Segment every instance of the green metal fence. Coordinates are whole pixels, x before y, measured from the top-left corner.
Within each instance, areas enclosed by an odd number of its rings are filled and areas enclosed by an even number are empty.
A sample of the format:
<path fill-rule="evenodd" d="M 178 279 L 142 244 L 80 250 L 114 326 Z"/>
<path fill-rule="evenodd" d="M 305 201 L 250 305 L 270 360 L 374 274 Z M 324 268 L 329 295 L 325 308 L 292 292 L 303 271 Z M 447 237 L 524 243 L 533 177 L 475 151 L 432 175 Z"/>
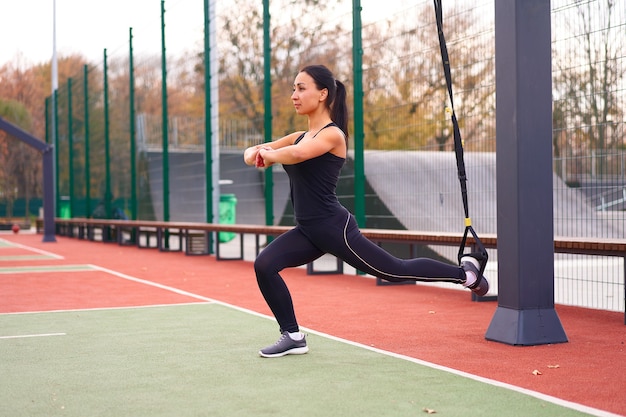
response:
<path fill-rule="evenodd" d="M 279 166 L 263 173 L 242 165 L 240 152 L 246 147 L 307 126 L 294 113 L 289 99 L 293 78 L 301 66 L 312 63 L 326 63 L 349 88 L 352 121 L 350 158 L 344 169 L 338 190 L 342 202 L 355 213 L 363 226 L 372 227 L 462 232 L 463 214 L 455 167 L 447 98 L 431 1 L 279 1 L 239 0 L 223 2 L 197 0 L 183 4 L 163 2 L 145 14 L 160 28 L 148 34 L 129 31 L 128 44 L 112 49 L 101 62 L 88 65 L 58 89 L 56 113 L 49 111 L 57 129 L 57 209 L 69 206 L 70 216 L 91 216 L 102 201 L 107 216 L 120 207 L 130 218 L 203 221 L 214 218 L 220 193 L 237 195 L 237 222 L 294 224 L 287 197 L 285 175 Z M 554 199 L 555 235 L 622 239 L 626 234 L 626 146 L 624 136 L 626 7 L 623 2 L 552 0 L 554 131 Z M 469 200 L 475 229 L 481 233 L 496 233 L 494 0 L 446 1 L 444 16 L 455 94 L 455 107 L 465 142 Z M 563 302 L 619 310 L 624 310 L 622 265 L 606 259 L 601 279 L 610 295 L 599 302 L 565 296 Z M 573 265 L 581 259 L 558 259 L 556 275 L 571 283 L 585 280 Z M 168 39 L 177 39 L 176 22 L 182 21 L 195 30 L 182 47 L 169 47 Z M 441 256 L 454 260 L 455 254 L 448 248 L 435 248 Z"/>

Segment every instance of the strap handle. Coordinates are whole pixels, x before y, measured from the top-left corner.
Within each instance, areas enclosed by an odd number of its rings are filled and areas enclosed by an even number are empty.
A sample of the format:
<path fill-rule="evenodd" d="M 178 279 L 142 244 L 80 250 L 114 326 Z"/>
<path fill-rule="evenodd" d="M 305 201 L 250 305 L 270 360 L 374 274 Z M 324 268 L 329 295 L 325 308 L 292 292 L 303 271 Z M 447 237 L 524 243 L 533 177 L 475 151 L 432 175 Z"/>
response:
<path fill-rule="evenodd" d="M 463 204 L 465 217 L 465 229 L 458 255 L 459 262 L 464 253 L 468 232 L 473 236 L 479 253 L 487 260 L 488 254 L 473 228 L 469 213 L 467 193 L 467 179 L 464 161 L 463 145 L 460 130 L 454 108 L 450 62 L 447 47 L 443 30 L 442 0 L 434 0 L 434 4 L 436 19 L 439 43 L 443 66 L 450 103 L 450 111 L 453 128 L 454 143 L 458 176 L 460 183 Z M 484 271 L 484 266 L 487 262 L 481 262 L 481 275 Z"/>

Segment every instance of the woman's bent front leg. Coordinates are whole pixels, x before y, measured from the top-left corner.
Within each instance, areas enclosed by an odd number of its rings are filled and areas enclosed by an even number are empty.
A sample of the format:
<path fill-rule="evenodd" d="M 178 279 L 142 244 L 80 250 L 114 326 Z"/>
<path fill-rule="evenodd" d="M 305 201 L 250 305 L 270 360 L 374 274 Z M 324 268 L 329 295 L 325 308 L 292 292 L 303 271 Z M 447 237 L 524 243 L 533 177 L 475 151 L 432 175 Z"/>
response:
<path fill-rule="evenodd" d="M 296 319 L 291 295 L 287 286 L 280 274 L 284 268 L 300 266 L 313 261 L 323 255 L 322 251 L 318 248 L 296 227 L 275 239 L 263 250 L 255 260 L 254 267 L 259 288 L 265 300 L 278 322 L 281 331 L 296 332 L 300 330 Z"/>

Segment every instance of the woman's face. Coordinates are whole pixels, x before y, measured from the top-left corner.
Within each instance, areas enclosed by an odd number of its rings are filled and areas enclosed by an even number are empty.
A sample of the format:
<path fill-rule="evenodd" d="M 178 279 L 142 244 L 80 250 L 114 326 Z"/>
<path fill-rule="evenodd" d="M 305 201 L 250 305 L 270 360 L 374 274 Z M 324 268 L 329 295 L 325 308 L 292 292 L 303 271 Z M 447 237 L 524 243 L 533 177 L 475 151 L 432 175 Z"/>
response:
<path fill-rule="evenodd" d="M 291 98 L 297 113 L 304 115 L 309 114 L 317 109 L 321 106 L 324 106 L 324 102 L 327 96 L 327 89 L 319 90 L 313 78 L 307 72 L 300 72 L 296 77 L 294 83 Z"/>

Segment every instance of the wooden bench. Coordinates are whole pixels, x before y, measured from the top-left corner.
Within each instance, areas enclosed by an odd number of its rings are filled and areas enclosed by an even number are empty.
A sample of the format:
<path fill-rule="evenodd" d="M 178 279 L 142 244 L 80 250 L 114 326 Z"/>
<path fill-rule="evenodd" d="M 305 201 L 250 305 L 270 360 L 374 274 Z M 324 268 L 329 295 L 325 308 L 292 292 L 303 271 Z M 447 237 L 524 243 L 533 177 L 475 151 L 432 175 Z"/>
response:
<path fill-rule="evenodd" d="M 83 239 L 97 240 L 98 235 L 106 242 L 106 229 L 115 232 L 118 244 L 135 244 L 139 247 L 150 247 L 165 251 L 170 250 L 168 244 L 169 236 L 176 236 L 179 240 L 179 251 L 184 245 L 186 255 L 211 255 L 211 241 L 215 242 L 215 255 L 218 260 L 244 260 L 244 234 L 255 235 L 255 257 L 261 251 L 260 239 L 262 235 L 275 237 L 290 230 L 292 226 L 276 226 L 241 224 L 223 224 L 188 222 L 169 222 L 134 220 L 111 220 L 76 218 L 72 219 L 57 219 L 55 221 L 58 235 L 73 236 Z M 456 233 L 426 232 L 403 230 L 373 229 L 364 228 L 360 230 L 364 236 L 378 244 L 385 242 L 407 244 L 412 252 L 415 245 L 459 246 L 462 236 Z M 625 294 L 626 292 L 626 239 L 607 239 L 560 237 L 554 237 L 554 253 L 620 257 L 624 259 Z M 223 257 L 220 250 L 221 243 L 218 236 L 218 232 L 232 232 L 240 235 L 239 255 L 235 257 Z M 480 236 L 483 247 L 497 249 L 497 236 L 492 234 Z M 336 270 L 322 272 L 316 271 L 310 263 L 307 267 L 308 273 L 343 273 L 343 262 L 337 260 Z M 465 245 L 473 251 L 475 242 L 470 234 Z M 133 238 L 129 241 L 121 240 L 127 233 Z M 479 300 L 472 292 L 472 299 Z M 376 280 L 380 286 L 382 280 Z"/>
<path fill-rule="evenodd" d="M 271 226 L 232 224 L 221 224 L 186 222 L 170 222 L 135 220 L 113 220 L 78 218 L 67 219 L 56 218 L 55 221 L 57 234 L 81 239 L 98 240 L 106 242 L 116 241 L 120 244 L 129 244 L 123 241 L 125 234 L 130 234 L 130 240 L 140 248 L 156 248 L 162 251 L 170 250 L 168 242 L 169 237 L 176 236 L 180 243 L 178 250 L 182 250 L 185 246 L 185 252 L 191 255 L 210 254 L 209 237 L 215 241 L 216 257 L 221 260 L 244 260 L 243 236 L 247 234 L 255 235 L 255 255 L 259 254 L 261 247 L 259 236 L 277 236 L 291 229 L 291 226 Z M 220 254 L 220 241 L 218 237 L 218 232 L 232 232 L 240 235 L 240 256 L 227 258 Z M 111 231 L 111 235 L 115 235 L 116 239 L 107 239 L 107 231 Z M 200 244 L 205 241 L 204 247 Z"/>

